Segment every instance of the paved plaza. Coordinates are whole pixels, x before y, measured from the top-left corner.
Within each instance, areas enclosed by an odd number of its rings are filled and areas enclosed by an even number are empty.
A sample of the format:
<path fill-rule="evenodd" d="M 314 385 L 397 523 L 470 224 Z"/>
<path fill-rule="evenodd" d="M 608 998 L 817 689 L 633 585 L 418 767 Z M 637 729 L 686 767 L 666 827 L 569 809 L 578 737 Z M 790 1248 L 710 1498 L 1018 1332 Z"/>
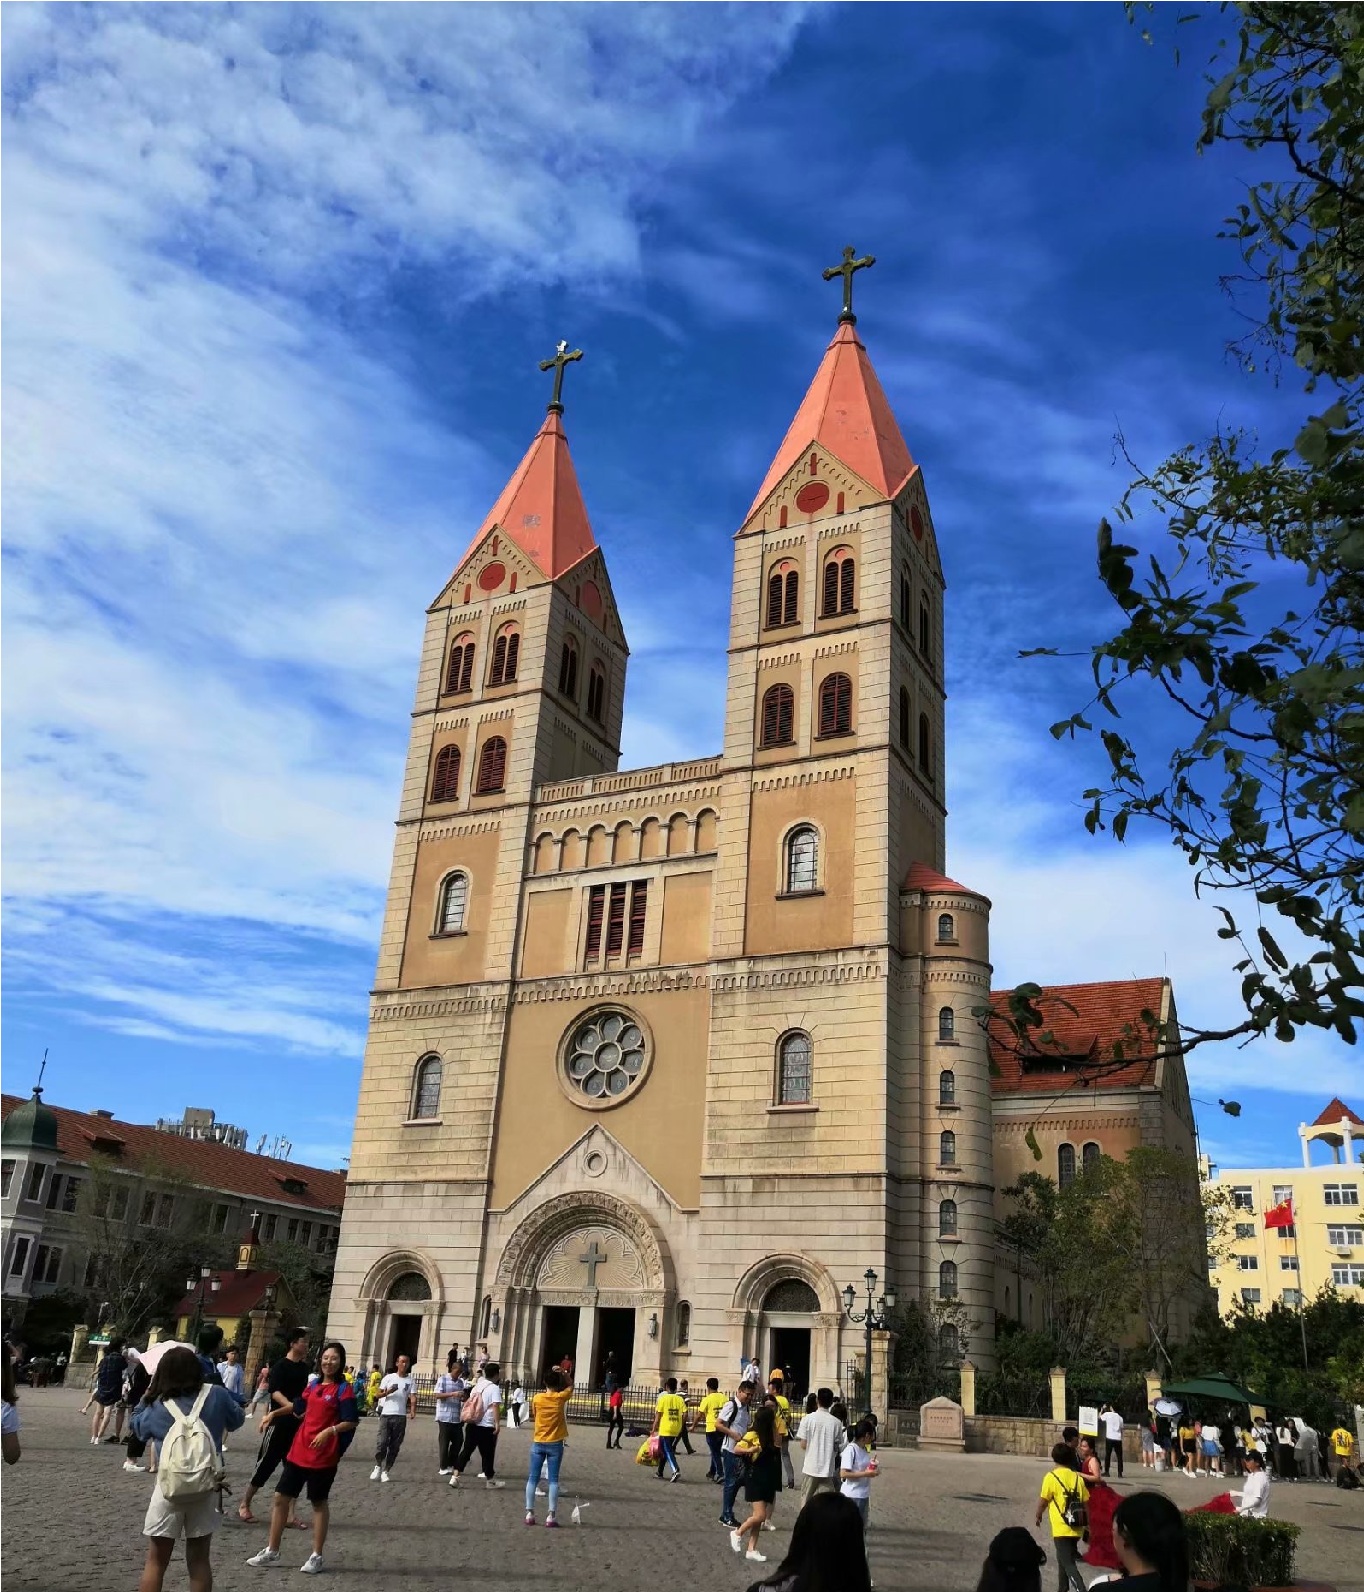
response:
<path fill-rule="evenodd" d="M 574 1426 L 565 1460 L 560 1532 L 522 1525 L 528 1431 L 504 1432 L 498 1454 L 507 1488 L 493 1493 L 471 1480 L 454 1493 L 436 1475 L 434 1422 L 425 1416 L 413 1423 L 390 1485 L 368 1482 L 374 1422 L 364 1421 L 335 1485 L 327 1574 L 368 1591 L 445 1592 L 463 1580 L 497 1592 L 651 1592 L 662 1584 L 737 1592 L 776 1565 L 789 1539 L 793 1500 L 783 1498 L 776 1515 L 782 1529 L 764 1536 L 768 1567 L 734 1558 L 718 1518 L 718 1489 L 704 1482 L 705 1458 L 683 1459 L 685 1481 L 671 1486 L 632 1462 L 632 1449 L 607 1454 L 600 1432 Z M 144 1552 L 140 1529 L 152 1479 L 121 1472 L 122 1449 L 90 1447 L 77 1391 L 22 1389 L 23 1460 L 3 1475 L 3 1574 L 6 1592 L 114 1592 L 135 1587 Z M 990 1455 L 945 1455 L 883 1450 L 883 1474 L 873 1489 L 872 1571 L 879 1592 L 970 1592 L 990 1537 L 1005 1524 L 1029 1523 L 1042 1461 Z M 1299 1575 L 1364 1592 L 1364 1496 L 1307 1484 L 1275 1488 L 1274 1514 L 1303 1525 Z M 215 1584 L 219 1592 L 296 1584 L 310 1538 L 302 1531 L 288 1532 L 282 1569 L 252 1570 L 243 1561 L 266 1541 L 264 1528 L 225 1523 L 214 1540 Z M 227 1457 L 238 1495 L 254 1460 L 255 1438 L 243 1430 Z M 1209 1482 L 1159 1479 L 1182 1504 L 1202 1501 L 1219 1489 Z M 590 1502 L 580 1530 L 567 1523 L 574 1502 Z M 186 1587 L 182 1558 L 168 1577 L 167 1588 Z"/>

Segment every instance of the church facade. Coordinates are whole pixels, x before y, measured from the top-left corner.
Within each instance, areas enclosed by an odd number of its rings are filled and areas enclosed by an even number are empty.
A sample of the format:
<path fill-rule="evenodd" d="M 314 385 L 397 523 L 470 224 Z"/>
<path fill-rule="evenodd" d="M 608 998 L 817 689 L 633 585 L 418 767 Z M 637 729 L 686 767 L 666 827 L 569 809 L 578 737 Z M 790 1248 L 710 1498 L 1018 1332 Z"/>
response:
<path fill-rule="evenodd" d="M 1081 1126 L 993 1060 L 976 1012 L 990 1001 L 989 900 L 945 875 L 943 576 L 928 491 L 878 381 L 847 302 L 836 333 L 735 538 L 724 741 L 720 755 L 650 769 L 617 770 L 629 654 L 604 555 L 592 532 L 563 431 L 559 368 L 548 418 L 427 616 L 328 1326 L 365 1365 L 404 1350 L 428 1367 L 453 1343 L 476 1343 L 530 1377 L 569 1353 L 579 1381 L 597 1381 L 606 1353 L 636 1381 L 731 1374 L 743 1355 L 790 1368 L 798 1386 L 840 1383 L 863 1342 L 840 1297 L 869 1268 L 901 1294 L 949 1303 L 976 1363 L 989 1365 L 997 1309 L 1025 1318 L 1032 1301 L 996 1267 L 996 1191 L 1028 1162 L 1022 1135 L 1032 1125 L 1048 1157 L 1181 1137 L 1189 1104 L 1177 1063 L 1086 1094 Z M 1102 997 L 1094 1033 L 1116 1021 Z"/>

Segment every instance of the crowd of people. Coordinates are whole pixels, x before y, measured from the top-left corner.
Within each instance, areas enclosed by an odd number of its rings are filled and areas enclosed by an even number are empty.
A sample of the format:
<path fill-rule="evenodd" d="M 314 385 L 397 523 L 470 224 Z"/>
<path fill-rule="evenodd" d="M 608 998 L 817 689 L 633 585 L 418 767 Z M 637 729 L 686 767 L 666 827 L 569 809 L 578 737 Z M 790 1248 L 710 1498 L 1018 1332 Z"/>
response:
<path fill-rule="evenodd" d="M 1151 1407 L 1141 1427 L 1141 1460 L 1144 1467 L 1166 1469 L 1185 1477 L 1244 1477 L 1252 1470 L 1286 1482 L 1334 1480 L 1337 1486 L 1352 1490 L 1360 1485 L 1352 1435 L 1342 1419 L 1330 1432 L 1320 1432 L 1304 1420 L 1281 1415 L 1275 1420 L 1230 1409 L 1221 1414 L 1199 1415 L 1186 1405 L 1175 1412 Z"/>

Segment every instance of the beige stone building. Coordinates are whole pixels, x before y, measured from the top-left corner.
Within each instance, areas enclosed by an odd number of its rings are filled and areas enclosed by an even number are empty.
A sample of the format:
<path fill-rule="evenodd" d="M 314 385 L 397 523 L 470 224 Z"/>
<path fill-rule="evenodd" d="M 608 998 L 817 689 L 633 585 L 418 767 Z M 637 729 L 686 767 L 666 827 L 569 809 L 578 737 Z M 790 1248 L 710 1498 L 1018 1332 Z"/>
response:
<path fill-rule="evenodd" d="M 996 1127 L 987 1036 L 972 1014 L 990 1001 L 987 899 L 945 877 L 943 572 L 928 494 L 849 315 L 845 315 L 735 538 L 724 745 L 720 755 L 647 769 L 616 770 L 629 655 L 604 556 L 591 531 L 557 404 L 427 616 L 329 1323 L 364 1364 L 404 1348 L 428 1366 L 453 1342 L 486 1341 L 493 1355 L 531 1375 L 568 1352 L 582 1381 L 597 1380 L 607 1351 L 640 1382 L 665 1374 L 730 1376 L 743 1355 L 789 1366 L 798 1385 L 841 1381 L 863 1338 L 844 1316 L 839 1292 L 871 1267 L 902 1294 L 959 1301 L 977 1363 L 990 1363 L 995 1310 L 1027 1311 L 995 1256 Z M 1189 1114 L 1181 1067 L 1138 1079 L 1109 1115 L 1110 1143 L 1139 1141 Z M 1055 1080 L 1021 1115 L 1065 1129 L 1068 1082 Z M 996 1095 L 1024 1095 L 1027 1082 L 999 1076 Z M 1143 1127 L 1141 1092 L 1159 1097 Z"/>

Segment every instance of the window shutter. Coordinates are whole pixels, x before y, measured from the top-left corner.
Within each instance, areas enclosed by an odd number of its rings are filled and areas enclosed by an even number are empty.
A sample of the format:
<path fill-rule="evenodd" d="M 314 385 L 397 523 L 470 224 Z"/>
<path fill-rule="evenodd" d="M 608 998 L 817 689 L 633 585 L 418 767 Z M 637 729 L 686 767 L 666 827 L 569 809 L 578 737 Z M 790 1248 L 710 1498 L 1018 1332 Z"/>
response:
<path fill-rule="evenodd" d="M 456 692 L 459 688 L 459 681 L 464 649 L 462 645 L 457 645 L 451 648 L 444 687 L 446 693 Z"/>
<path fill-rule="evenodd" d="M 793 717 L 793 693 L 788 685 L 780 683 L 769 688 L 763 699 L 761 743 L 764 747 L 788 743 L 792 739 Z"/>
<path fill-rule="evenodd" d="M 484 744 L 481 755 L 478 782 L 478 793 L 496 792 L 503 788 L 505 775 L 506 743 L 502 737 L 492 737 Z"/>
<path fill-rule="evenodd" d="M 831 616 L 837 612 L 839 575 L 837 562 L 831 560 L 824 568 L 823 601 L 822 607 L 824 616 Z"/>
<path fill-rule="evenodd" d="M 648 880 L 634 882 L 631 887 L 628 946 L 628 955 L 638 955 L 643 953 L 647 913 Z"/>
<path fill-rule="evenodd" d="M 832 734 L 834 729 L 836 706 L 835 676 L 828 676 L 820 683 L 819 726 L 818 733 L 822 736 Z"/>
<path fill-rule="evenodd" d="M 610 888 L 610 895 L 606 937 L 606 956 L 619 955 L 624 944 L 626 889 L 625 884 L 613 884 Z"/>
<path fill-rule="evenodd" d="M 446 746 L 438 753 L 433 775 L 430 799 L 434 802 L 453 800 L 457 798 L 459 777 L 460 753 L 457 746 Z"/>
<path fill-rule="evenodd" d="M 790 688 L 783 685 L 780 689 L 777 717 L 777 740 L 781 743 L 789 743 L 793 738 L 793 717 L 794 697 Z"/>
<path fill-rule="evenodd" d="M 585 955 L 588 960 L 596 960 L 600 954 L 605 898 L 605 886 L 593 886 L 589 892 L 588 916 Z"/>
<path fill-rule="evenodd" d="M 461 664 L 458 689 L 462 692 L 470 690 L 475 650 L 472 642 L 465 644 L 463 651 L 463 660 Z"/>
<path fill-rule="evenodd" d="M 511 682 L 516 680 L 519 655 L 520 636 L 518 632 L 512 632 L 506 639 L 506 656 L 504 678 L 504 682 Z"/>
<path fill-rule="evenodd" d="M 785 586 L 783 624 L 792 624 L 797 621 L 798 613 L 799 574 L 792 570 L 786 575 Z"/>
<path fill-rule="evenodd" d="M 770 628 L 781 625 L 783 621 L 783 580 L 781 574 L 775 573 L 770 576 L 768 584 L 766 625 Z"/>
<path fill-rule="evenodd" d="M 854 610 L 855 560 L 849 556 L 840 563 L 840 612 L 846 613 Z"/>
<path fill-rule="evenodd" d="M 825 677 L 820 688 L 819 725 L 818 733 L 822 736 L 849 733 L 851 729 L 851 680 L 846 674 L 836 673 Z"/>
<path fill-rule="evenodd" d="M 776 741 L 776 732 L 778 688 L 774 686 L 764 694 L 763 701 L 760 741 L 763 746 L 773 745 Z"/>
<path fill-rule="evenodd" d="M 491 686 L 497 686 L 503 684 L 507 650 L 507 637 L 503 635 L 498 637 L 495 642 L 490 680 Z"/>

